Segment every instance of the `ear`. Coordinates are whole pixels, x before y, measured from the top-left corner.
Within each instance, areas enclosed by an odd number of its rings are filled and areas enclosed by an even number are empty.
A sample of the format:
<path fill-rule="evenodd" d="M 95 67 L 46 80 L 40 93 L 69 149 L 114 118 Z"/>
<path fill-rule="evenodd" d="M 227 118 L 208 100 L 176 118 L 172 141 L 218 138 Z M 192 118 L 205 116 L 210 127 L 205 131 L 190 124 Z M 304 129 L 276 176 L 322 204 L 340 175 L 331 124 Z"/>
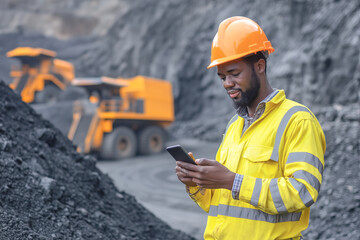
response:
<path fill-rule="evenodd" d="M 266 65 L 265 60 L 261 58 L 262 59 L 260 59 L 255 63 L 254 67 L 255 71 L 259 74 L 264 74 L 265 72 Z"/>

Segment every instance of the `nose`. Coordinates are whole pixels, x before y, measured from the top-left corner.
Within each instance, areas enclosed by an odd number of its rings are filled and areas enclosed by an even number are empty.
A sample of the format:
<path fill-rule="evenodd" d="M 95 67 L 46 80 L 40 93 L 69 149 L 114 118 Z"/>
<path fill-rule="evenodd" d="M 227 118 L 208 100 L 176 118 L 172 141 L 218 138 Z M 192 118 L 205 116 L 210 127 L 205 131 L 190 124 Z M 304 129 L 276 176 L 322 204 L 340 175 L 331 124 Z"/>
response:
<path fill-rule="evenodd" d="M 232 80 L 230 76 L 225 76 L 225 78 L 223 82 L 223 86 L 226 90 L 226 88 L 230 88 L 234 86 L 234 82 Z"/>

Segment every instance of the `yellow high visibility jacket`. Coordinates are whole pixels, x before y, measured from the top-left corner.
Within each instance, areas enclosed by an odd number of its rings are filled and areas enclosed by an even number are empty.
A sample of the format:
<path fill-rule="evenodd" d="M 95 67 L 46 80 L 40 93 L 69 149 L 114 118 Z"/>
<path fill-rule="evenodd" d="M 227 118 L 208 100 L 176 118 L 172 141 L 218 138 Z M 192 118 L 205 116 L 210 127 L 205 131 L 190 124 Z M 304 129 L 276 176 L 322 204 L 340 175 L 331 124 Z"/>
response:
<path fill-rule="evenodd" d="M 243 179 L 238 200 L 232 199 L 232 191 L 225 189 L 206 189 L 191 196 L 194 201 L 205 211 L 209 213 L 204 235 L 204 239 L 237 240 L 235 239 L 258 240 L 287 239 L 300 239 L 302 231 L 306 229 L 309 223 L 310 206 L 316 201 L 320 188 L 324 166 L 324 155 L 326 146 L 324 134 L 318 121 L 308 108 L 286 98 L 284 91 L 280 90 L 278 94 L 267 103 L 263 115 L 250 126 L 241 136 L 244 123 L 244 119 L 240 117 L 235 117 L 236 120 L 229 124 L 215 159 L 234 172 L 243 175 Z M 190 187 L 189 194 L 197 192 L 198 187 Z"/>

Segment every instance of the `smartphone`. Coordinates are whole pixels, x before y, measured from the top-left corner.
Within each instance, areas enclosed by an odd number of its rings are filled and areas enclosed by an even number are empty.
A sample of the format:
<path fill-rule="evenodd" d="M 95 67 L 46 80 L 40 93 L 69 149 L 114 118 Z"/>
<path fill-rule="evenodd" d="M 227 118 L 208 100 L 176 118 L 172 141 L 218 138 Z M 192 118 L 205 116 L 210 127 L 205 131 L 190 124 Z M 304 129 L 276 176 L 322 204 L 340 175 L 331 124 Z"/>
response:
<path fill-rule="evenodd" d="M 182 146 L 178 145 L 174 145 L 166 148 L 166 149 L 172 156 L 176 161 L 182 161 L 193 164 L 196 164 L 194 160 L 189 156 L 187 151 L 185 151 L 185 150 Z"/>

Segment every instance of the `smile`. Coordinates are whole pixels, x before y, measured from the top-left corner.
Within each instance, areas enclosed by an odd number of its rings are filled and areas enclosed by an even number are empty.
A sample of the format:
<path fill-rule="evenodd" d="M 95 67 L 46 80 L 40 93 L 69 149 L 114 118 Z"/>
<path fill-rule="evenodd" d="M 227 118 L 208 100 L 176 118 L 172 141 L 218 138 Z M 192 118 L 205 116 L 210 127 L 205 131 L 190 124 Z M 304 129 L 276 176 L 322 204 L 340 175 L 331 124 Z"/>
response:
<path fill-rule="evenodd" d="M 230 97 L 230 98 L 234 98 L 233 99 L 237 97 L 239 97 L 237 96 L 241 93 L 240 92 L 239 90 L 230 90 L 229 89 L 228 94 Z"/>

